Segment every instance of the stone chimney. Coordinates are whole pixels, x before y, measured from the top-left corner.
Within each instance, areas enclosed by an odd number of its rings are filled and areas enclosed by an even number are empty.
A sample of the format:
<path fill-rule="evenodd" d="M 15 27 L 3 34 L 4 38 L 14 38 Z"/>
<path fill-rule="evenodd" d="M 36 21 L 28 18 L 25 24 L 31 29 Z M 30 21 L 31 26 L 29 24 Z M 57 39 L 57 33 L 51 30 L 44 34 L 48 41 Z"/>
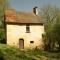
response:
<path fill-rule="evenodd" d="M 38 12 L 37 8 L 39 7 L 34 7 L 33 9 L 33 13 L 36 15 L 38 15 Z"/>

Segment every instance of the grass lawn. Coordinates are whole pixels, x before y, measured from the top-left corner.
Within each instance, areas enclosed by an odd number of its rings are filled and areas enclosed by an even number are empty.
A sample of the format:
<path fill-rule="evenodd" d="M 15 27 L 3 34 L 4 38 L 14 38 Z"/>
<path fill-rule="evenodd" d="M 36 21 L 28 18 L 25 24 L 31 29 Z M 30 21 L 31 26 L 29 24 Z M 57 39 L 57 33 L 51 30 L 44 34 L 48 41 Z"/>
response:
<path fill-rule="evenodd" d="M 37 50 L 21 50 L 18 48 L 12 47 L 2 44 L 0 44 L 0 60 L 60 60 L 60 53 L 55 53 L 57 52 L 53 53 L 55 52 L 50 52 Z"/>

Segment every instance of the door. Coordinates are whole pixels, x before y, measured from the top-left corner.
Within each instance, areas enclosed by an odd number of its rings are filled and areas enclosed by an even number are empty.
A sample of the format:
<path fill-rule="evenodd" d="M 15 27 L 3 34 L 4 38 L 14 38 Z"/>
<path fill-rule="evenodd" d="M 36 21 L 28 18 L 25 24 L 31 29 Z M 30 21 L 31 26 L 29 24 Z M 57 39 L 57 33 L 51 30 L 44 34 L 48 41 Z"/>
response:
<path fill-rule="evenodd" d="M 23 49 L 24 47 L 24 39 L 19 39 L 19 48 Z"/>

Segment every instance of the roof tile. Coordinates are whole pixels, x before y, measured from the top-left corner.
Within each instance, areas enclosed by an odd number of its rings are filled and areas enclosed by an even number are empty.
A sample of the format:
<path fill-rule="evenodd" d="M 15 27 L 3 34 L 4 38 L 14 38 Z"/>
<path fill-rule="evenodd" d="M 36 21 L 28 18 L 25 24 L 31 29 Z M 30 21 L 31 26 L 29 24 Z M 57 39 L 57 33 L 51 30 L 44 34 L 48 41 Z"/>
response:
<path fill-rule="evenodd" d="M 5 22 L 12 22 L 15 23 L 13 22 L 18 23 L 43 23 L 41 17 L 38 16 L 33 13 L 22 12 L 18 12 L 11 10 L 6 10 L 5 13 L 6 18 L 5 16 L 6 19 Z"/>

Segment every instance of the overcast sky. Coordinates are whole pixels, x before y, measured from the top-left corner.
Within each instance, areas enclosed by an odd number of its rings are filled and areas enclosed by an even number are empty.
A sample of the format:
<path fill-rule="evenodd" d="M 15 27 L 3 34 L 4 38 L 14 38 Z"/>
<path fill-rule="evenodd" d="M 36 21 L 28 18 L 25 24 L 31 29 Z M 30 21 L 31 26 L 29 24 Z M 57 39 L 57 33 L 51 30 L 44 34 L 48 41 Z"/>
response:
<path fill-rule="evenodd" d="M 51 5 L 56 5 L 56 6 L 60 7 L 60 0 L 10 0 L 10 3 L 11 7 L 18 11 L 25 11 L 29 12 L 27 11 L 32 11 L 32 8 L 36 6 L 40 8 L 41 7 L 44 5 L 53 4 Z"/>

